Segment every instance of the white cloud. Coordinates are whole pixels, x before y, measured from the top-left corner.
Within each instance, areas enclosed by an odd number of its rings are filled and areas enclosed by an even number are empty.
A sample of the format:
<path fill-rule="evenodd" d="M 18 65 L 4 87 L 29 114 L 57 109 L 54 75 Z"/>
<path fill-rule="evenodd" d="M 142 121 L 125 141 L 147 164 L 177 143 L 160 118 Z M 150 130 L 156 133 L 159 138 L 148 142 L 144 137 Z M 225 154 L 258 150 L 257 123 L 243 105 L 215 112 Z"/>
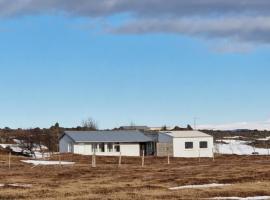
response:
<path fill-rule="evenodd" d="M 5 18 L 26 15 L 51 14 L 63 14 L 71 16 L 80 16 L 92 18 L 105 18 L 119 14 L 128 14 L 129 18 L 127 23 L 113 29 L 113 33 L 132 34 L 157 33 L 165 33 L 180 34 L 212 40 L 214 37 L 222 40 L 226 39 L 232 44 L 237 43 L 241 45 L 235 46 L 227 45 L 220 49 L 220 51 L 246 51 L 251 46 L 266 44 L 270 43 L 270 0 L 171 0 L 163 1 L 165 0 L 0 0 L 0 17 Z"/>
<path fill-rule="evenodd" d="M 198 129 L 205 129 L 222 130 L 230 130 L 241 129 L 245 129 L 256 130 L 254 129 L 261 130 L 270 130 L 270 120 L 265 120 L 267 121 L 248 122 L 239 122 L 224 124 L 212 124 L 198 125 Z"/>
<path fill-rule="evenodd" d="M 156 33 L 164 33 L 181 34 L 188 35 L 196 37 L 200 37 L 208 39 L 218 38 L 222 39 L 226 38 L 235 41 L 239 42 L 266 43 L 270 43 L 270 17 L 227 17 L 225 18 L 202 18 L 162 19 L 142 19 L 136 20 L 112 29 L 111 31 L 115 33 L 126 34 L 133 34 Z"/>

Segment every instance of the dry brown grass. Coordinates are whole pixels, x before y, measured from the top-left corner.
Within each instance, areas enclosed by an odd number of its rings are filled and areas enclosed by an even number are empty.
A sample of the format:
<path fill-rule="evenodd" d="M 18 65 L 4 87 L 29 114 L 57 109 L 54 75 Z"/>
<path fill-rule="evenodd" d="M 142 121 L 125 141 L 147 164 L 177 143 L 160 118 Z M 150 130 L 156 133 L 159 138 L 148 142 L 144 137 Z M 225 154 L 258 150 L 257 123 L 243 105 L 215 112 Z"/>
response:
<path fill-rule="evenodd" d="M 21 162 L 22 157 L 12 157 L 12 163 L 11 170 L 8 170 L 8 165 L 0 162 L 0 183 L 15 183 L 32 184 L 33 188 L 16 188 L 6 187 L 0 188 L 0 199 L 103 199 L 196 199 L 220 196 L 243 196 L 270 195 L 270 159 L 264 156 L 241 157 L 239 156 L 223 156 L 216 158 L 215 163 L 210 159 L 201 159 L 201 163 L 196 159 L 172 159 L 171 164 L 166 165 L 166 158 L 157 158 L 151 157 L 145 159 L 145 168 L 140 167 L 141 162 L 141 158 L 130 158 L 124 157 L 122 166 L 118 168 L 118 158 L 114 157 L 97 157 L 97 168 L 90 168 L 91 157 L 87 156 L 69 155 L 61 155 L 62 160 L 76 161 L 75 166 L 39 166 L 31 169 L 31 165 L 25 164 Z M 168 190 L 169 187 L 192 184 L 204 184 L 207 183 L 230 183 L 234 185 L 219 188 L 203 189 L 190 189 L 174 191 Z M 0 154 L 0 161 L 6 161 L 8 156 Z"/>

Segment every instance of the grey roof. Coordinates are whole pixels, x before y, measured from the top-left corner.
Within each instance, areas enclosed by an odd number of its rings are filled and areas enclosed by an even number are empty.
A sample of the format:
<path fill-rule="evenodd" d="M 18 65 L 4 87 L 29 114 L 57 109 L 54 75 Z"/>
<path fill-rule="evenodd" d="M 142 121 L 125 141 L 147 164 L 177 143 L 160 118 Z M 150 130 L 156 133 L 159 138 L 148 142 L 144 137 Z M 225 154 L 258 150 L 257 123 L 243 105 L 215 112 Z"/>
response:
<path fill-rule="evenodd" d="M 212 137 L 212 136 L 207 134 L 200 131 L 163 131 L 165 132 L 161 132 L 167 134 L 175 138 L 188 138 L 203 137 Z"/>
<path fill-rule="evenodd" d="M 163 143 L 171 143 L 173 138 L 174 137 L 170 135 L 165 133 L 160 132 L 159 134 L 158 132 L 158 142 Z"/>
<path fill-rule="evenodd" d="M 149 142 L 153 141 L 153 139 L 144 135 L 144 133 L 134 130 L 130 130 L 132 131 L 65 131 L 65 134 L 69 136 L 70 138 L 76 142 Z"/>

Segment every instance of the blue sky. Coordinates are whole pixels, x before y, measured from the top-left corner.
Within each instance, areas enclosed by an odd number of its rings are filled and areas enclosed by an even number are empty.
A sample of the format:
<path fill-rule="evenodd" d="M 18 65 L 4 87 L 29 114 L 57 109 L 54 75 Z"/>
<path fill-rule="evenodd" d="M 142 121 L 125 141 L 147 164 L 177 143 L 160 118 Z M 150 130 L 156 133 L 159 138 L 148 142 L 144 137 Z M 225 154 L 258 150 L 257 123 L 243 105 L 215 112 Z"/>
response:
<path fill-rule="evenodd" d="M 270 85 L 269 50 L 267 46 L 252 43 L 252 48 L 244 51 L 238 51 L 232 42 L 226 43 L 226 47 L 234 47 L 222 51 L 218 48 L 224 44 L 219 39 L 203 38 L 191 35 L 162 32 L 132 33 L 120 33 L 105 31 L 99 27 L 103 24 L 118 24 L 118 18 L 114 17 L 104 20 L 93 20 L 89 17 L 79 16 L 74 17 L 58 14 L 42 14 L 36 15 L 32 14 L 0 18 L 0 68 L 1 72 L 0 87 L 0 127 L 48 127 L 57 122 L 62 126 L 68 127 L 80 125 L 82 120 L 91 117 L 97 121 L 100 128 L 110 128 L 133 123 L 140 125 L 159 126 L 166 124 L 170 126 L 192 124 L 194 117 L 198 117 L 198 123 L 209 127 L 219 124 L 228 124 L 240 122 L 252 123 L 265 121 L 270 118 L 269 102 L 270 96 L 269 89 Z M 121 20 L 126 20 L 121 16 Z"/>

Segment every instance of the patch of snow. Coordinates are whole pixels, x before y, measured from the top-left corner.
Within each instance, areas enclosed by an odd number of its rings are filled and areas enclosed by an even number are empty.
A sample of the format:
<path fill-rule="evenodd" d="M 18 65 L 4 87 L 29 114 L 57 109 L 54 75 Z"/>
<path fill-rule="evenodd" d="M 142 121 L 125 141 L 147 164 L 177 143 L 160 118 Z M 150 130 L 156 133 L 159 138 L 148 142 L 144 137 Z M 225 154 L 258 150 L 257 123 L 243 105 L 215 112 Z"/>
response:
<path fill-rule="evenodd" d="M 20 148 L 18 144 L 0 144 L 1 147 L 4 148 L 8 148 L 8 147 L 14 152 L 19 153 L 23 151 L 22 148 Z"/>
<path fill-rule="evenodd" d="M 21 162 L 22 162 L 35 165 L 37 166 L 38 165 L 59 165 L 61 162 L 61 165 L 72 165 L 76 163 L 74 162 L 61 161 L 59 164 L 59 161 L 53 161 L 37 160 L 21 160 Z"/>
<path fill-rule="evenodd" d="M 41 145 L 41 149 L 39 146 L 34 147 L 33 149 L 34 155 L 32 155 L 31 154 L 31 152 L 27 150 L 23 150 L 20 146 L 21 145 L 17 142 L 20 142 L 20 140 L 13 139 L 15 140 L 13 141 L 18 143 L 16 144 L 0 144 L 0 147 L 5 148 L 10 148 L 13 152 L 18 153 L 22 153 L 26 155 L 31 155 L 32 159 L 33 158 L 41 159 L 42 158 L 46 158 L 50 157 L 50 153 L 46 152 L 45 151 L 42 155 L 42 151 L 47 150 L 47 147 L 43 145 Z"/>
<path fill-rule="evenodd" d="M 20 184 L 17 183 L 13 184 L 7 184 L 7 186 L 16 187 L 30 188 L 32 187 L 32 184 Z"/>
<path fill-rule="evenodd" d="M 226 137 L 222 137 L 225 139 L 240 139 L 244 137 L 241 136 L 230 136 Z"/>
<path fill-rule="evenodd" d="M 31 157 L 34 157 L 38 159 L 47 158 L 51 157 L 50 156 L 50 153 L 46 152 L 43 153 L 43 154 L 40 152 L 37 151 L 33 153 L 35 153 L 35 157 L 34 155 Z"/>
<path fill-rule="evenodd" d="M 265 137 L 267 138 L 262 138 L 256 139 L 259 141 L 266 141 L 270 140 L 270 137 Z"/>
<path fill-rule="evenodd" d="M 9 146 L 10 145 L 12 144 L 0 144 L 0 147 L 5 148 Z"/>
<path fill-rule="evenodd" d="M 216 143 L 215 146 L 216 146 L 215 149 L 216 153 L 224 154 L 228 154 L 245 155 L 251 155 L 255 152 L 256 152 L 260 155 L 267 155 L 269 154 L 269 150 L 268 149 L 260 148 L 255 148 L 249 145 L 249 141 L 237 140 L 216 140 L 219 142 L 224 142 L 227 144 L 220 143 Z"/>
<path fill-rule="evenodd" d="M 195 189 L 206 188 L 219 187 L 230 186 L 230 184 L 221 184 L 214 183 L 210 184 L 196 185 L 189 185 L 176 187 L 168 188 L 171 190 L 175 190 L 190 189 Z"/>
<path fill-rule="evenodd" d="M 13 139 L 13 141 L 17 144 L 21 144 L 22 142 L 22 141 L 17 139 Z"/>
<path fill-rule="evenodd" d="M 253 197 L 244 197 L 246 198 L 238 197 L 217 197 L 211 198 L 209 199 L 218 200 L 269 200 L 270 198 L 270 196 L 255 196 Z"/>

